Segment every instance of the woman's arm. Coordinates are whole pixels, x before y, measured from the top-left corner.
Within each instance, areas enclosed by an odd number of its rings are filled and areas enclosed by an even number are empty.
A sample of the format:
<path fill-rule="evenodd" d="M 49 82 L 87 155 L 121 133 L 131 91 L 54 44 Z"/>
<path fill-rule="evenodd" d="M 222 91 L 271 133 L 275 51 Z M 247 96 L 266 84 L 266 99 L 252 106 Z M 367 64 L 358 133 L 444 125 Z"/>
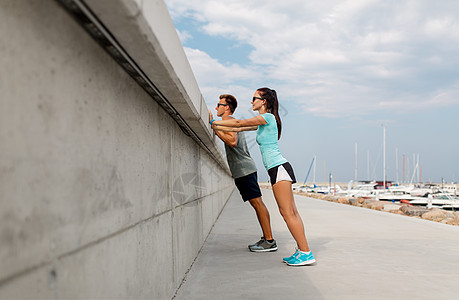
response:
<path fill-rule="evenodd" d="M 214 121 L 212 126 L 212 130 L 213 129 L 217 131 L 234 132 L 249 131 L 253 131 L 258 129 L 258 126 L 254 126 L 236 127 L 231 127 L 227 126 L 215 125 L 215 121 Z"/>
<path fill-rule="evenodd" d="M 263 117 L 259 115 L 259 116 L 254 117 L 249 119 L 243 119 L 241 120 L 237 119 L 225 120 L 213 121 L 213 125 L 225 126 L 230 127 L 248 127 L 262 125 L 268 124 L 267 123 Z"/>

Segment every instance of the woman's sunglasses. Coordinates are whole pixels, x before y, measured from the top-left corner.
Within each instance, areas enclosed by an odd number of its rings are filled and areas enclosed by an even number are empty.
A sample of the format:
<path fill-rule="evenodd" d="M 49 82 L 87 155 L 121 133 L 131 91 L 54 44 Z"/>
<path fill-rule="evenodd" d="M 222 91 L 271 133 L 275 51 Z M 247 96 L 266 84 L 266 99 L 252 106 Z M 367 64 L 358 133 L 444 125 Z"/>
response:
<path fill-rule="evenodd" d="M 255 101 L 257 99 L 262 100 L 266 100 L 263 98 L 258 97 L 254 97 L 253 96 L 252 101 Z"/>

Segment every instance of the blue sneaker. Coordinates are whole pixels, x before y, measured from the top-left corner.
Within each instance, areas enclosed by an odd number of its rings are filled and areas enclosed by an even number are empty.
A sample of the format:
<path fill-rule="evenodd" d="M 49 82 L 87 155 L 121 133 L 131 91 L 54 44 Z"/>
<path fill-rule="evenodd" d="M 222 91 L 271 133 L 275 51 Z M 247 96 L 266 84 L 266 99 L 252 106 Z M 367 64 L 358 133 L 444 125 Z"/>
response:
<path fill-rule="evenodd" d="M 316 261 L 311 251 L 308 255 L 304 252 L 298 250 L 298 252 L 297 256 L 292 259 L 288 260 L 286 263 L 290 266 L 301 266 L 313 264 Z"/>
<path fill-rule="evenodd" d="M 291 260 L 295 259 L 298 254 L 299 250 L 300 249 L 296 249 L 295 253 L 289 257 L 285 257 L 283 258 L 283 262 L 286 263 L 290 261 Z"/>

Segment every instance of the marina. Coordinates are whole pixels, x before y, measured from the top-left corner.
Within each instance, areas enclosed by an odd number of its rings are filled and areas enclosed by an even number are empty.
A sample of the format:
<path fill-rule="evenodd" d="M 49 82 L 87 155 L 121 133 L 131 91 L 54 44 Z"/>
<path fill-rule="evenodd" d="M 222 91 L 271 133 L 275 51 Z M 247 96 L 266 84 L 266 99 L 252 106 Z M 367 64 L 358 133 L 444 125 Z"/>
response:
<path fill-rule="evenodd" d="M 455 183 L 442 183 L 414 184 L 402 185 L 388 181 L 384 182 L 372 181 L 363 181 L 355 183 L 351 181 L 347 184 L 343 183 L 313 184 L 308 185 L 304 184 L 295 184 L 293 188 L 296 191 L 302 193 L 311 193 L 350 198 L 361 198 L 366 200 L 390 202 L 400 204 L 425 207 L 429 209 L 433 208 L 437 208 L 454 211 L 459 210 L 459 186 Z"/>

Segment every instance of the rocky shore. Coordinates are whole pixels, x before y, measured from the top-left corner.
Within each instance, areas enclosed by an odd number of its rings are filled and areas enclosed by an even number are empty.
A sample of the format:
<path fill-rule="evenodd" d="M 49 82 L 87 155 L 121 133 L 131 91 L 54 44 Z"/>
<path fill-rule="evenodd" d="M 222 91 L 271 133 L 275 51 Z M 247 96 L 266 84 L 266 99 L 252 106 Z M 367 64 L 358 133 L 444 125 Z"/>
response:
<path fill-rule="evenodd" d="M 347 197 L 342 197 L 313 193 L 305 193 L 294 191 L 294 193 L 308 197 L 318 199 L 349 205 L 361 207 L 402 215 L 424 219 L 426 220 L 438 222 L 446 224 L 459 226 L 459 212 L 452 212 L 437 208 L 428 209 L 424 207 L 414 206 L 407 204 L 402 204 L 383 201 L 378 201 L 370 199 Z M 270 184 L 260 184 L 260 187 L 271 189 Z"/>

